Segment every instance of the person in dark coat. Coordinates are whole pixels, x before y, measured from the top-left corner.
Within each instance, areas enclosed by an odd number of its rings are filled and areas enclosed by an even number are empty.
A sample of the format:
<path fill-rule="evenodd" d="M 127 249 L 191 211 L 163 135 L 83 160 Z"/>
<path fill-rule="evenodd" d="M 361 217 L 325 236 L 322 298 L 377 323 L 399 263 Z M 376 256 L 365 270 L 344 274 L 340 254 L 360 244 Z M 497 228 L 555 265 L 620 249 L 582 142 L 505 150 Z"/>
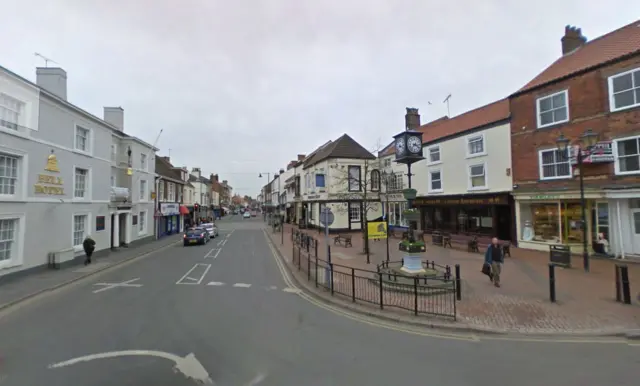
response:
<path fill-rule="evenodd" d="M 494 237 L 491 244 L 487 249 L 485 256 L 485 264 L 491 265 L 491 273 L 490 277 L 496 287 L 500 287 L 500 282 L 502 266 L 504 259 L 503 252 L 498 239 Z"/>
<path fill-rule="evenodd" d="M 83 242 L 83 248 L 86 255 L 86 258 L 84 264 L 85 265 L 91 264 L 91 257 L 94 251 L 96 242 L 92 239 L 90 235 L 87 235 L 87 236 Z"/>

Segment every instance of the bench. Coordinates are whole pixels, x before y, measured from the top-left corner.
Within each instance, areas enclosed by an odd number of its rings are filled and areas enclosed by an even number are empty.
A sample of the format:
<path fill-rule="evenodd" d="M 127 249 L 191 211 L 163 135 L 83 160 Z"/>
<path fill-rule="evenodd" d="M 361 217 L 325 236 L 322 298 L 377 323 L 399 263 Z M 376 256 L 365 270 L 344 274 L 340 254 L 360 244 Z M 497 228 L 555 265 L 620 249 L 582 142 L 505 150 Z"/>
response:
<path fill-rule="evenodd" d="M 334 238 L 334 245 L 342 245 L 346 247 L 351 247 L 352 245 L 352 236 L 350 235 L 339 235 L 335 237 Z"/>

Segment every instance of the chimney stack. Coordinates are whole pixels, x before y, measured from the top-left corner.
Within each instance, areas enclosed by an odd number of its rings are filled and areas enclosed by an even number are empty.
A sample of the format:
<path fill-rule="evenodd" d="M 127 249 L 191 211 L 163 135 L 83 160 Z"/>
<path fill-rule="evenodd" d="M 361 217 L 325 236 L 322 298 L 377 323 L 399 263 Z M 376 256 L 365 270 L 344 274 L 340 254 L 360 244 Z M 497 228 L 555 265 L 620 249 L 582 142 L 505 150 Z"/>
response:
<path fill-rule="evenodd" d="M 67 99 L 67 72 L 61 68 L 55 67 L 38 67 L 36 70 L 36 82 L 38 86 L 66 101 Z"/>
<path fill-rule="evenodd" d="M 297 155 L 297 159 L 300 163 L 302 161 L 307 157 L 303 154 L 299 154 Z"/>
<path fill-rule="evenodd" d="M 420 120 L 420 116 L 417 108 L 408 108 L 410 107 L 406 108 L 405 122 L 405 126 L 407 130 L 417 130 L 421 125 Z"/>
<path fill-rule="evenodd" d="M 108 123 L 116 127 L 121 131 L 123 131 L 124 121 L 124 112 L 122 107 L 103 107 L 103 119 Z"/>
<path fill-rule="evenodd" d="M 198 178 L 202 177 L 201 176 L 201 169 L 196 167 L 195 167 L 193 168 L 192 169 L 192 174 L 196 176 Z"/>
<path fill-rule="evenodd" d="M 228 180 L 223 180 L 223 184 L 226 185 L 228 185 Z"/>
<path fill-rule="evenodd" d="M 163 156 L 162 158 L 168 162 L 169 164 L 170 162 L 170 157 L 168 156 Z"/>
<path fill-rule="evenodd" d="M 581 29 L 574 26 L 567 25 L 565 28 L 565 35 L 561 38 L 562 50 L 562 54 L 566 55 L 574 51 L 582 46 L 587 42 L 587 38 L 582 35 Z"/>

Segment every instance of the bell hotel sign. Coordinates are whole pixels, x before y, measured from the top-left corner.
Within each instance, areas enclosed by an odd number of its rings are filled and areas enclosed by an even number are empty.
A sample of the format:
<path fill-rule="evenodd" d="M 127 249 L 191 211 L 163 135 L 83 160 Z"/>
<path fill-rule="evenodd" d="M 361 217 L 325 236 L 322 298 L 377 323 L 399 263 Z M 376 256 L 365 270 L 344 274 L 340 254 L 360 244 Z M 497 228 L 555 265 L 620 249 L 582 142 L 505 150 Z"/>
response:
<path fill-rule="evenodd" d="M 34 194 L 57 195 L 64 195 L 64 183 L 61 177 L 49 174 L 39 174 L 34 189 Z M 44 170 L 50 173 L 59 173 L 60 171 L 58 167 L 57 158 L 52 150 L 47 160 L 47 164 Z"/>

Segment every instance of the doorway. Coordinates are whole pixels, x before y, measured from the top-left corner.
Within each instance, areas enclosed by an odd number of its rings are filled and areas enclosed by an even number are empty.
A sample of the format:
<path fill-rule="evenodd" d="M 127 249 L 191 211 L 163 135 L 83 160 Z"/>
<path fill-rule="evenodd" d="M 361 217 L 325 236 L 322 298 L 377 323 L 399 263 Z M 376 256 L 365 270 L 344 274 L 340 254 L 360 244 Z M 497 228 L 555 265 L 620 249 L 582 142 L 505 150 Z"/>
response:
<path fill-rule="evenodd" d="M 115 233 L 116 215 L 111 213 L 110 218 L 110 245 L 111 249 L 117 248 L 118 247 L 115 243 Z"/>
<path fill-rule="evenodd" d="M 494 206 L 496 221 L 496 236 L 501 240 L 509 240 L 513 242 L 512 237 L 512 225 L 511 206 L 505 205 Z"/>

